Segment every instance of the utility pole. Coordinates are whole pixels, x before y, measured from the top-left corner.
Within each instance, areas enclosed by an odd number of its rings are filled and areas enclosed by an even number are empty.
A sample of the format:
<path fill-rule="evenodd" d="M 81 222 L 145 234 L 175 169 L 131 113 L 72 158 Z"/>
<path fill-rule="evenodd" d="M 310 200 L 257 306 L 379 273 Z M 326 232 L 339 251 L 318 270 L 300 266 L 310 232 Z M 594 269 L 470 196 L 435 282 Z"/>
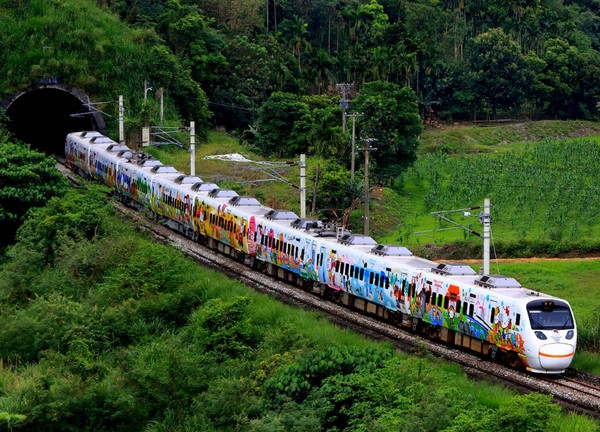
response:
<path fill-rule="evenodd" d="M 431 232 L 451 230 L 453 229 L 460 228 L 483 239 L 483 267 L 479 267 L 479 273 L 483 275 L 489 275 L 490 269 L 490 251 L 491 229 L 491 204 L 489 198 L 485 198 L 483 206 L 477 206 L 461 209 L 440 211 L 430 213 L 434 216 L 453 225 L 456 227 L 413 232 L 416 234 L 421 234 Z M 483 225 L 483 233 L 478 232 L 469 227 L 462 225 L 448 217 L 444 214 L 459 212 L 463 213 L 463 217 L 467 218 L 472 216 L 471 210 L 475 210 L 477 209 L 484 209 L 478 213 L 479 222 Z"/>
<path fill-rule="evenodd" d="M 190 175 L 193 176 L 195 175 L 195 122 L 191 120 L 190 125 Z"/>
<path fill-rule="evenodd" d="M 159 89 L 160 101 L 160 122 L 161 126 L 164 122 L 163 123 L 164 115 L 164 96 L 163 98 L 164 91 L 163 87 L 160 87 Z"/>
<path fill-rule="evenodd" d="M 364 196 L 365 204 L 365 211 L 364 234 L 369 235 L 369 196 L 369 152 L 377 150 L 378 149 L 370 147 L 371 142 L 376 140 L 373 138 L 366 138 L 362 140 L 364 144 L 363 148 L 365 160 L 364 174 L 365 182 Z"/>
<path fill-rule="evenodd" d="M 124 143 L 124 112 L 123 99 L 123 95 L 119 95 L 119 105 L 118 109 L 119 113 L 119 142 L 122 146 Z"/>
<path fill-rule="evenodd" d="M 301 153 L 300 158 L 300 201 L 301 199 L 300 206 L 301 218 L 306 218 L 306 155 Z"/>
<path fill-rule="evenodd" d="M 352 117 L 352 141 L 351 139 L 352 145 L 351 167 L 351 180 L 354 181 L 355 167 L 355 136 L 356 138 L 355 129 L 356 117 L 359 116 L 364 116 L 364 113 L 359 114 L 355 112 L 356 113 L 346 115 L 345 113 L 345 116 L 350 117 Z"/>
<path fill-rule="evenodd" d="M 147 104 L 147 95 L 148 91 L 153 90 L 152 87 L 148 87 L 147 79 L 144 82 L 144 126 L 142 130 L 142 146 L 146 147 L 150 145 L 150 130 L 147 115 L 145 111 Z"/>
<path fill-rule="evenodd" d="M 484 252 L 483 260 L 483 275 L 489 275 L 490 269 L 490 246 L 491 228 L 490 205 L 490 199 L 485 197 L 484 202 L 482 219 L 483 227 L 483 254 Z"/>
<path fill-rule="evenodd" d="M 343 111 L 343 119 L 342 117 L 343 125 L 342 123 L 343 128 L 343 132 L 346 133 L 346 110 L 349 106 L 349 100 L 347 100 L 347 91 L 354 89 L 352 83 L 342 83 L 340 84 L 335 84 L 339 94 L 341 91 L 342 98 L 339 102 L 339 106 Z"/>

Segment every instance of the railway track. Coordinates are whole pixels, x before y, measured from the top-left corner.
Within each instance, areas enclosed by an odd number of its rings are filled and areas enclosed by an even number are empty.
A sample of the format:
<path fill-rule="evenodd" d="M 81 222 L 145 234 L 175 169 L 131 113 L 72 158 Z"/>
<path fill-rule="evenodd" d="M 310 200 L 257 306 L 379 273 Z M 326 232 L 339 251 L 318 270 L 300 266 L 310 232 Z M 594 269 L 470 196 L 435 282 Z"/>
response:
<path fill-rule="evenodd" d="M 286 303 L 318 311 L 336 324 L 356 331 L 369 337 L 390 341 L 398 350 L 420 354 L 426 350 L 437 356 L 459 364 L 468 375 L 476 378 L 489 380 L 503 384 L 520 392 L 538 392 L 552 395 L 554 400 L 570 411 L 581 413 L 596 418 L 600 418 L 600 377 L 570 370 L 565 376 L 555 377 L 542 377 L 511 369 L 468 353 L 433 342 L 370 316 L 362 315 L 343 306 L 292 286 L 225 256 L 205 246 L 201 245 L 162 225 L 149 220 L 136 211 L 120 203 L 114 203 L 118 210 L 139 223 L 140 229 L 150 233 L 161 242 L 172 245 L 204 266 L 218 271 L 251 287 L 260 292 L 268 294 Z"/>

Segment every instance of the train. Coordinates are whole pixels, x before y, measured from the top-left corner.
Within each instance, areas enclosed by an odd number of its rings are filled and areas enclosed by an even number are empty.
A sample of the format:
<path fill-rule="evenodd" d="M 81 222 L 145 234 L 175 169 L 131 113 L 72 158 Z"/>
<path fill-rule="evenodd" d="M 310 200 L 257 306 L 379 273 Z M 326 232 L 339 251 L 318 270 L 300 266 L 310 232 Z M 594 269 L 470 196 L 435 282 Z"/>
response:
<path fill-rule="evenodd" d="M 80 174 L 108 185 L 121 200 L 140 209 L 148 210 L 170 227 L 201 243 L 296 286 L 340 303 L 360 313 L 365 313 L 424 334 L 433 339 L 474 352 L 482 356 L 495 358 L 515 368 L 538 374 L 562 374 L 570 365 L 576 350 L 577 328 L 572 308 L 567 301 L 526 288 L 513 278 L 500 275 L 479 274 L 467 265 L 433 261 L 416 256 L 402 245 L 380 244 L 370 237 L 339 228 L 333 229 L 318 219 L 300 218 L 293 211 L 268 208 L 252 197 L 243 196 L 193 175 L 187 175 L 143 152 L 133 150 L 95 131 L 82 131 L 68 134 L 65 141 L 66 165 Z"/>

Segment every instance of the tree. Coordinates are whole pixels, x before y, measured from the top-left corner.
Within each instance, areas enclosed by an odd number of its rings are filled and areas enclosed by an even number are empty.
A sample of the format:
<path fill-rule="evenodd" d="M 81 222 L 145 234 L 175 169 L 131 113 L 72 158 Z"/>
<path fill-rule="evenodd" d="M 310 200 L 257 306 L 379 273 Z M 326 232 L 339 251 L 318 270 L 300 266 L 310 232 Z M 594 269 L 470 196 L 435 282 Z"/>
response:
<path fill-rule="evenodd" d="M 353 102 L 353 109 L 364 114 L 360 125 L 360 137 L 365 138 L 375 138 L 377 150 L 372 154 L 372 158 L 380 169 L 388 168 L 395 166 L 398 170 L 409 166 L 416 158 L 416 152 L 418 144 L 417 138 L 424 129 L 419 115 L 416 95 L 410 88 L 387 82 L 377 81 L 363 86 L 358 96 Z M 394 176 L 390 171 L 389 175 Z"/>
<path fill-rule="evenodd" d="M 309 110 L 308 105 L 300 101 L 296 95 L 283 92 L 275 92 L 266 100 L 260 108 L 258 120 L 257 124 L 258 128 L 258 149 L 264 156 L 275 155 L 282 157 L 289 157 L 297 154 L 304 150 L 307 146 L 307 142 L 303 142 L 297 137 L 292 138 L 292 131 L 294 127 L 294 123 L 309 114 Z M 296 145 L 289 145 L 293 141 Z"/>
<path fill-rule="evenodd" d="M 544 52 L 541 58 L 545 61 L 545 66 L 541 80 L 549 89 L 548 100 L 548 110 L 554 117 L 569 118 L 575 117 L 579 114 L 576 99 L 581 88 L 586 86 L 593 87 L 594 79 L 588 82 L 582 81 L 587 67 L 582 54 L 577 47 L 570 45 L 567 41 L 557 38 L 546 41 Z"/>
<path fill-rule="evenodd" d="M 32 150 L 27 146 L 11 142 L 8 136 L 0 130 L 0 245 L 5 245 L 12 241 L 18 227 L 23 221 L 29 208 L 43 206 L 52 196 L 60 196 L 66 191 L 67 181 L 55 167 L 54 159 Z"/>
<path fill-rule="evenodd" d="M 475 37 L 470 57 L 471 68 L 475 75 L 474 86 L 476 93 L 488 103 L 491 109 L 492 116 L 494 119 L 498 108 L 518 108 L 523 101 L 527 82 L 526 63 L 517 43 L 501 29 L 494 29 Z"/>

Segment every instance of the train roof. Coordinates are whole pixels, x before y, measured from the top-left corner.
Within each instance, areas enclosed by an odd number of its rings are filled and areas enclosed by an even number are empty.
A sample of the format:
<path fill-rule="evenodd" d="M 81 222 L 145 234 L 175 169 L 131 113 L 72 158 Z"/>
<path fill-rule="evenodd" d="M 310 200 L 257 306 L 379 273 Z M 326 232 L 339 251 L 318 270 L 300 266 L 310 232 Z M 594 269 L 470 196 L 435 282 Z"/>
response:
<path fill-rule="evenodd" d="M 193 185 L 191 189 L 194 191 L 199 192 L 205 192 L 207 193 L 213 190 L 218 188 L 218 185 L 214 183 L 206 182 L 198 182 Z"/>

